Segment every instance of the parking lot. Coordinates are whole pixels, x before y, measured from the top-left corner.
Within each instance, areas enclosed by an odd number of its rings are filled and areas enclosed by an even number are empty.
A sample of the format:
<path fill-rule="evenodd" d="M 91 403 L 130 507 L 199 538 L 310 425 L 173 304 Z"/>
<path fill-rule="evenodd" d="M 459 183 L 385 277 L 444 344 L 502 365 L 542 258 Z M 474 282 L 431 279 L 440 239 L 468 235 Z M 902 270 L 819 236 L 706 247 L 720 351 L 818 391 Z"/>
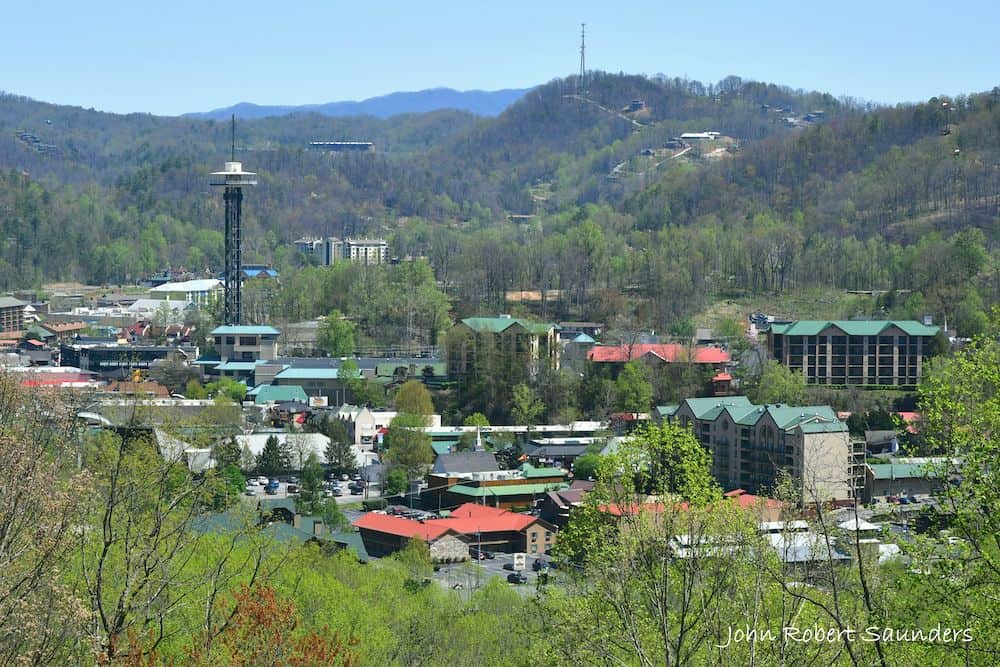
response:
<path fill-rule="evenodd" d="M 497 553 L 494 558 L 478 561 L 472 560 L 462 563 L 440 565 L 434 574 L 434 578 L 444 587 L 471 592 L 483 586 L 494 577 L 499 577 L 505 581 L 507 577 L 514 570 L 503 567 L 513 565 L 514 559 L 513 554 Z M 538 573 L 534 571 L 532 565 L 536 558 L 530 555 L 526 557 L 524 574 L 528 580 L 526 584 L 512 585 L 526 593 L 534 592 L 538 584 Z M 547 557 L 543 558 L 547 561 L 551 559 Z"/>
<path fill-rule="evenodd" d="M 338 504 L 345 504 L 358 503 L 364 500 L 379 497 L 380 491 L 378 483 L 369 483 L 361 495 L 351 494 L 347 487 L 349 482 L 339 481 L 343 492 L 343 496 L 332 496 Z M 242 497 L 248 502 L 255 502 L 261 498 L 285 498 L 289 497 L 287 490 L 288 482 L 280 482 L 276 493 L 272 494 L 265 493 L 265 486 L 259 485 L 247 486 L 245 490 L 253 490 L 253 495 L 244 492 Z M 298 493 L 293 493 L 291 497 L 295 497 Z"/>

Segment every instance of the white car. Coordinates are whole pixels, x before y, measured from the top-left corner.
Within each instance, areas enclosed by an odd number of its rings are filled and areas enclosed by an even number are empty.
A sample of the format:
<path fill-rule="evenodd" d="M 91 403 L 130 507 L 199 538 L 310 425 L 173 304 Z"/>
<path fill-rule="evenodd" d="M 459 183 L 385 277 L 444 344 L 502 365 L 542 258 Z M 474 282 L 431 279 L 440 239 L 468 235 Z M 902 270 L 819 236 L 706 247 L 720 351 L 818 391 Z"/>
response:
<path fill-rule="evenodd" d="M 269 483 L 269 479 L 265 476 L 259 476 L 257 479 L 257 483 L 260 485 L 265 486 Z"/>

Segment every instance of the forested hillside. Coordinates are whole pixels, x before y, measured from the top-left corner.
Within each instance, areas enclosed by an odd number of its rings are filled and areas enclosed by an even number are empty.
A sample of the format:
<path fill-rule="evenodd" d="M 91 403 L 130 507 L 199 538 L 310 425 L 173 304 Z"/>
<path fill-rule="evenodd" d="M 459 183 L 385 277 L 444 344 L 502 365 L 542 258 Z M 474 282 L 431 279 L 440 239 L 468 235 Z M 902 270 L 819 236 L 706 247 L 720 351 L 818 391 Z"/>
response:
<path fill-rule="evenodd" d="M 878 306 L 886 314 L 911 316 L 927 312 L 956 323 L 963 334 L 982 330 L 985 308 L 999 299 L 997 162 L 1000 157 L 1000 90 L 882 109 L 732 77 L 711 86 L 685 80 L 593 73 L 582 83 L 574 77 L 551 82 L 528 93 L 496 119 L 446 111 L 381 119 L 297 115 L 240 122 L 237 155 L 261 182 L 246 198 L 245 260 L 273 262 L 294 285 L 297 268 L 305 262 L 289 246 L 298 235 L 381 235 L 391 239 L 395 256 L 426 256 L 457 315 L 508 310 L 507 290 L 555 290 L 531 308 L 543 316 L 619 320 L 663 330 L 718 299 L 819 287 L 894 290 Z M 166 267 L 217 268 L 222 260 L 221 198 L 207 186 L 207 175 L 228 158 L 228 123 L 140 115 L 118 116 L 5 96 L 0 103 L 0 277 L 5 290 L 66 278 L 100 283 L 132 281 Z M 332 155 L 305 150 L 309 140 L 374 140 L 376 153 Z M 719 132 L 719 140 L 670 150 L 672 136 L 705 131 Z M 276 310 L 267 315 L 277 321 L 293 316 Z"/>

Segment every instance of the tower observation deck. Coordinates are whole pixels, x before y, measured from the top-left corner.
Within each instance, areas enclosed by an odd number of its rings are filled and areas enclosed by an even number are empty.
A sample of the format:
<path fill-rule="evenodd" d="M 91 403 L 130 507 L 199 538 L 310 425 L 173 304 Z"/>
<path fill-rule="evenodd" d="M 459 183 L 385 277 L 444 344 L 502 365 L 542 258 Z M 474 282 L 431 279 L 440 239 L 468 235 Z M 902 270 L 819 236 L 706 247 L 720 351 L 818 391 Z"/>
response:
<path fill-rule="evenodd" d="M 241 258 L 241 247 L 242 187 L 257 185 L 256 173 L 243 171 L 241 162 L 227 161 L 223 171 L 211 173 L 213 186 L 224 187 L 225 219 L 224 325 L 241 325 L 241 282 L 240 278 Z"/>

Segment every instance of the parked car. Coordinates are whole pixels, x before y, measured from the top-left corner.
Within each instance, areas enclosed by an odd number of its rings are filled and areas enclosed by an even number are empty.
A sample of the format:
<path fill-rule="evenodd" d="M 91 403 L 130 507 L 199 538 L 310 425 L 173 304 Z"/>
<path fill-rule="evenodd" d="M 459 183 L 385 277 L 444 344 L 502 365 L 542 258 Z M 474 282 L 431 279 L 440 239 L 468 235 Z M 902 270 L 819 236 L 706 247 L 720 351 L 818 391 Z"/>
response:
<path fill-rule="evenodd" d="M 532 564 L 532 568 L 535 572 L 539 572 L 545 570 L 549 568 L 548 562 L 540 558 L 536 558 Z"/>
<path fill-rule="evenodd" d="M 503 569 L 511 571 L 515 570 L 514 569 L 514 564 L 512 563 L 504 563 L 503 565 Z"/>
<path fill-rule="evenodd" d="M 495 555 L 494 553 L 485 549 L 478 547 L 470 547 L 470 554 L 473 559 L 478 560 L 494 559 Z"/>
<path fill-rule="evenodd" d="M 362 495 L 363 491 L 363 487 L 356 485 L 350 485 L 349 490 L 351 495 Z"/>
<path fill-rule="evenodd" d="M 298 484 L 299 482 L 299 478 L 295 476 L 292 476 L 288 478 L 288 482 L 292 484 Z"/>
<path fill-rule="evenodd" d="M 257 494 L 256 493 L 255 489 L 251 487 L 247 487 L 243 493 L 247 496 L 254 496 Z"/>
<path fill-rule="evenodd" d="M 333 489 L 333 495 L 337 497 L 340 497 L 344 495 L 343 491 L 339 486 L 335 486 Z"/>
<path fill-rule="evenodd" d="M 257 483 L 262 486 L 266 486 L 269 482 L 270 480 L 265 476 L 261 476 L 257 477 Z"/>
<path fill-rule="evenodd" d="M 258 485 L 258 481 L 257 478 L 251 478 L 246 480 L 246 486 L 249 487 L 254 487 Z"/>
<path fill-rule="evenodd" d="M 352 480 L 357 481 L 361 481 L 362 479 L 360 474 L 359 473 L 355 473 L 351 478 Z"/>
<path fill-rule="evenodd" d="M 299 493 L 299 488 L 297 484 L 293 484 L 289 483 L 286 488 L 286 494 L 295 494 Z"/>
<path fill-rule="evenodd" d="M 898 503 L 900 499 L 896 496 L 886 496 L 886 502 L 889 503 Z"/>
<path fill-rule="evenodd" d="M 265 489 L 265 493 L 269 495 L 275 495 L 279 488 L 279 483 L 275 480 L 271 480 L 267 485 Z"/>
<path fill-rule="evenodd" d="M 514 584 L 523 584 L 527 583 L 528 579 L 523 573 L 519 572 L 513 572 L 507 576 L 507 582 Z"/>
<path fill-rule="evenodd" d="M 340 476 L 340 480 L 343 481 L 349 481 L 350 479 L 349 475 L 345 473 Z"/>
<path fill-rule="evenodd" d="M 903 496 L 898 498 L 898 500 L 900 504 L 907 505 L 911 504 L 911 502 L 910 498 Z"/>

